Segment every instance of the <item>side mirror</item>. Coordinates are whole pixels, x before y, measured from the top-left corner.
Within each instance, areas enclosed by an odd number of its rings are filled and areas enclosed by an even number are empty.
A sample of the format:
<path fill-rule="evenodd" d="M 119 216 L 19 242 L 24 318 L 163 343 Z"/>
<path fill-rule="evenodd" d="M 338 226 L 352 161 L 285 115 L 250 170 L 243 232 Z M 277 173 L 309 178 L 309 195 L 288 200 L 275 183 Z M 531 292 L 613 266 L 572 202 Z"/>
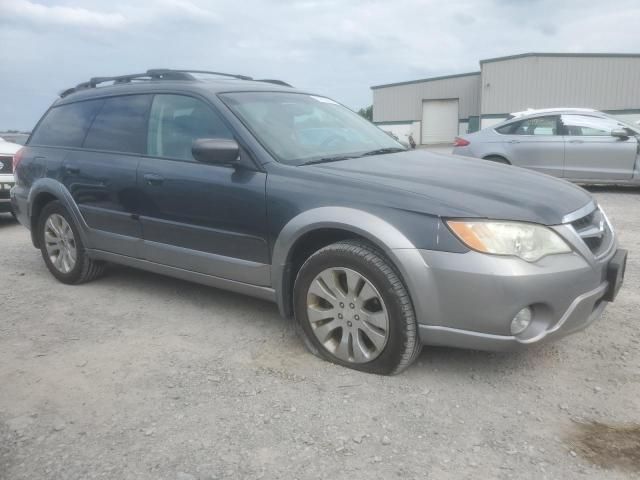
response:
<path fill-rule="evenodd" d="M 192 147 L 192 153 L 194 158 L 198 161 L 204 163 L 223 165 L 233 165 L 239 162 L 239 144 L 234 140 L 229 139 L 207 138 L 194 140 Z"/>
<path fill-rule="evenodd" d="M 629 135 L 627 131 L 623 129 L 615 129 L 611 131 L 611 136 L 621 139 L 625 139 L 629 138 Z"/>

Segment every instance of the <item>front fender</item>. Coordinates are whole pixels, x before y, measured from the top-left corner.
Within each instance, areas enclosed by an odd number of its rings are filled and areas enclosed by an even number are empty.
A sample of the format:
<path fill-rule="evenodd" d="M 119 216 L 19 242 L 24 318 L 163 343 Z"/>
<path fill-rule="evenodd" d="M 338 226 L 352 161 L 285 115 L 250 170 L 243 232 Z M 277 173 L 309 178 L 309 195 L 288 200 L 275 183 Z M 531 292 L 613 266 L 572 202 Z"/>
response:
<path fill-rule="evenodd" d="M 289 221 L 280 232 L 275 243 L 272 258 L 272 285 L 275 291 L 280 312 L 285 316 L 289 316 L 288 309 L 288 297 L 292 286 L 288 280 L 288 270 L 290 266 L 291 254 L 296 243 L 302 236 L 315 230 L 328 229 L 336 229 L 351 232 L 356 236 L 365 238 L 382 250 L 403 274 L 405 273 L 401 260 L 402 255 L 398 255 L 398 251 L 415 250 L 413 243 L 398 229 L 381 218 L 367 212 L 352 208 L 344 207 L 319 207 L 301 213 Z"/>

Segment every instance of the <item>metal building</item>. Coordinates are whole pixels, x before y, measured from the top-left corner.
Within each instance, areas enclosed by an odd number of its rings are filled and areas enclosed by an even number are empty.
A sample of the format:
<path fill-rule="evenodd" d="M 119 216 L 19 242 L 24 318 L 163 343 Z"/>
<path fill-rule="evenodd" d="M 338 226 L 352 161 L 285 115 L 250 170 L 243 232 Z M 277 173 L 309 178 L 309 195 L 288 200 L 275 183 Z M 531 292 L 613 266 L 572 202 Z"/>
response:
<path fill-rule="evenodd" d="M 489 59 L 480 61 L 480 71 L 383 85 L 373 86 L 373 121 L 404 140 L 410 132 L 418 144 L 450 143 L 456 135 L 477 130 L 501 121 L 511 113 L 532 108 L 575 107 L 595 108 L 633 122 L 640 120 L 640 54 L 575 54 L 528 53 L 519 55 Z"/>

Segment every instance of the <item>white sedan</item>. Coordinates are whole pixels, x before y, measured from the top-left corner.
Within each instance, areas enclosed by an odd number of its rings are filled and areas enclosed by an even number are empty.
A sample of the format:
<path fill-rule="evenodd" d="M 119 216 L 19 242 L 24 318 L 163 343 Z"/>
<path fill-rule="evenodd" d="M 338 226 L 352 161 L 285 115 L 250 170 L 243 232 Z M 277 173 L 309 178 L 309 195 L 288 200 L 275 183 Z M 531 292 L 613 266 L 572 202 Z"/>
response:
<path fill-rule="evenodd" d="M 527 168 L 583 184 L 603 183 L 640 185 L 640 129 L 602 112 L 590 109 L 561 108 L 555 109 L 530 110 L 513 114 L 510 119 L 477 132 L 455 138 L 453 153 Z"/>

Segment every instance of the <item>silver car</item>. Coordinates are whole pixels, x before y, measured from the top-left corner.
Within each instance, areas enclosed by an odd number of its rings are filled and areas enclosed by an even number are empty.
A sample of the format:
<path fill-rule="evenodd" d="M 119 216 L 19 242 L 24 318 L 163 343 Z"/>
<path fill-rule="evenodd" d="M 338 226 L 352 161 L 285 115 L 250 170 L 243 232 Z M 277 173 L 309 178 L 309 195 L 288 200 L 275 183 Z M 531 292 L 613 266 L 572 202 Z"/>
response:
<path fill-rule="evenodd" d="M 514 114 L 510 119 L 477 132 L 460 136 L 454 142 L 453 154 L 484 159 L 519 166 L 579 183 L 640 184 L 640 157 L 639 153 L 640 127 L 629 124 L 599 111 L 588 109 L 558 109 L 531 110 Z"/>

